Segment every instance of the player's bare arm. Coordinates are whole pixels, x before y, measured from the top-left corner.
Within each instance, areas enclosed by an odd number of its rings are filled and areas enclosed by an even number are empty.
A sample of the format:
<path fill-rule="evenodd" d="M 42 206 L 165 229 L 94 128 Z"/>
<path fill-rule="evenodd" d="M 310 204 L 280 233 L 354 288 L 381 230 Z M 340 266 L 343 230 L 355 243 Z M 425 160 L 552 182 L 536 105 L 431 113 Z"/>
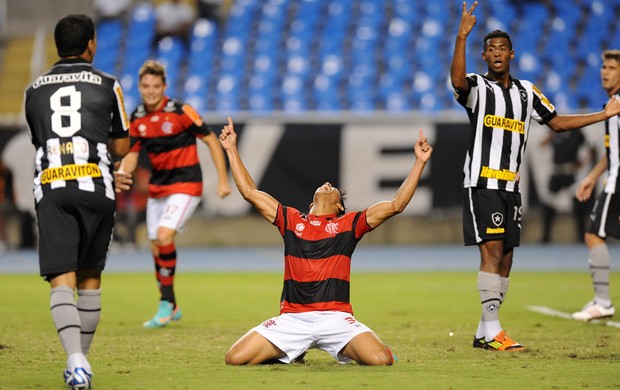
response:
<path fill-rule="evenodd" d="M 214 133 L 211 133 L 201 139 L 208 146 L 218 177 L 218 184 L 216 190 L 217 195 L 221 198 L 224 198 L 230 194 L 231 190 L 228 178 L 225 157 L 221 147 Z"/>
<path fill-rule="evenodd" d="M 219 137 L 220 143 L 226 152 L 228 157 L 233 178 L 237 188 L 242 197 L 254 206 L 264 218 L 270 222 L 275 220 L 279 203 L 275 198 L 265 192 L 258 190 L 254 181 L 240 158 L 236 144 L 237 140 L 237 134 L 235 133 L 232 118 L 228 116 L 228 124 L 224 126 Z"/>
<path fill-rule="evenodd" d="M 473 13 L 478 3 L 476 0 L 468 10 L 467 5 L 464 1 L 462 7 L 462 14 L 457 34 L 451 66 L 451 83 L 454 88 L 459 91 L 467 91 L 470 87 L 466 79 L 466 40 L 476 23 L 476 17 Z"/>
<path fill-rule="evenodd" d="M 129 151 L 130 149 L 130 139 L 129 137 L 125 137 L 123 138 L 119 138 L 111 140 L 110 143 L 111 150 L 114 154 L 120 158 L 124 157 Z"/>
<path fill-rule="evenodd" d="M 567 131 L 585 127 L 592 124 L 606 120 L 616 115 L 620 114 L 620 99 L 616 96 L 611 97 L 606 105 L 604 110 L 594 113 L 579 115 L 558 115 L 548 122 L 547 125 L 553 130 L 557 132 Z"/>
<path fill-rule="evenodd" d="M 599 161 L 592 169 L 588 174 L 581 182 L 576 191 L 576 197 L 580 202 L 584 202 L 588 200 L 591 196 L 594 189 L 597 181 L 600 176 L 607 171 L 608 163 L 606 154 L 604 154 Z"/>
<path fill-rule="evenodd" d="M 374 229 L 393 216 L 402 213 L 411 200 L 417 187 L 423 171 L 427 163 L 431 156 L 433 149 L 428 143 L 428 139 L 424 136 L 422 128 L 419 131 L 419 138 L 414 146 L 414 150 L 416 158 L 415 162 L 407 177 L 402 184 L 392 200 L 377 203 L 368 208 L 366 214 L 367 223 Z"/>

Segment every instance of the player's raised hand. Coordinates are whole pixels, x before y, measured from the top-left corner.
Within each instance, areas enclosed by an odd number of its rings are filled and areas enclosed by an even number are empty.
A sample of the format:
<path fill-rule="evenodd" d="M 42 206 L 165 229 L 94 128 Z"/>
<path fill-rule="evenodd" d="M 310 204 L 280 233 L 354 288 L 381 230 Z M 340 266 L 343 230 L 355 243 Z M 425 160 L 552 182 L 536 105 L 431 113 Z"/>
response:
<path fill-rule="evenodd" d="M 605 112 L 608 118 L 615 116 L 620 114 L 620 98 L 617 97 L 619 96 L 613 95 L 608 102 L 605 107 Z"/>
<path fill-rule="evenodd" d="M 472 14 L 479 3 L 475 0 L 471 7 L 467 11 L 467 3 L 465 2 L 462 3 L 462 14 L 460 22 L 458 31 L 458 35 L 462 35 L 463 37 L 467 37 L 472 30 L 476 23 L 476 16 Z"/>
<path fill-rule="evenodd" d="M 423 131 L 420 127 L 419 132 L 419 138 L 414 147 L 415 154 L 417 159 L 425 163 L 429 160 L 433 150 L 432 146 L 428 142 L 427 137 L 423 135 Z"/>
<path fill-rule="evenodd" d="M 223 127 L 220 135 L 219 140 L 222 146 L 225 150 L 229 150 L 231 148 L 235 147 L 236 143 L 237 135 L 234 130 L 233 122 L 231 117 L 228 117 L 228 124 Z"/>

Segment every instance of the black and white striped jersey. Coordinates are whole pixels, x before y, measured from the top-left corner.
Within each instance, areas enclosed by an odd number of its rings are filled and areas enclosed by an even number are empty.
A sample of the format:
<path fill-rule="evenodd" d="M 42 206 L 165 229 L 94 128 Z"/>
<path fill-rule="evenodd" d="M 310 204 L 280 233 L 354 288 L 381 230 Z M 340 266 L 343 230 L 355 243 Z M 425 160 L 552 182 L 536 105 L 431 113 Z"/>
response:
<path fill-rule="evenodd" d="M 36 203 L 40 201 L 47 192 L 59 188 L 74 188 L 84 191 L 100 193 L 114 200 L 113 173 L 113 164 L 108 148 L 108 144 L 111 138 L 128 137 L 129 122 L 125 110 L 121 85 L 115 77 L 93 68 L 91 64 L 82 59 L 61 59 L 46 74 L 39 76 L 25 92 L 25 113 L 32 141 L 36 149 L 36 165 L 34 181 L 34 192 Z"/>
<path fill-rule="evenodd" d="M 608 119 L 605 123 L 605 146 L 608 165 L 607 177 L 604 188 L 604 193 L 618 193 L 620 189 L 620 180 L 619 176 L 620 166 L 620 115 L 617 115 Z"/>
<path fill-rule="evenodd" d="M 531 118 L 543 125 L 557 115 L 554 107 L 544 95 L 529 81 L 511 78 L 511 83 L 508 90 L 499 83 L 478 74 L 467 74 L 467 80 L 471 88 L 468 94 L 455 91 L 455 96 L 459 104 L 466 109 L 472 129 L 464 166 L 464 188 L 474 187 L 519 192 L 519 171 L 528 136 Z"/>

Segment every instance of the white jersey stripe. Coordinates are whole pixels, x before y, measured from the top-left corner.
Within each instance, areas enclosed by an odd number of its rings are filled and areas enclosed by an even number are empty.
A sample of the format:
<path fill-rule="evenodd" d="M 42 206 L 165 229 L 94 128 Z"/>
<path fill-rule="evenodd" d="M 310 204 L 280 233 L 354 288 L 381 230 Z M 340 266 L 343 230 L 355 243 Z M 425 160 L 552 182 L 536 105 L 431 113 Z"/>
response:
<path fill-rule="evenodd" d="M 607 132 L 609 136 L 609 144 L 607 158 L 608 156 L 608 175 L 604 191 L 611 194 L 615 193 L 618 184 L 620 165 L 620 138 L 619 134 L 620 130 L 620 121 L 619 116 L 614 116 L 607 121 Z"/>
<path fill-rule="evenodd" d="M 103 176 L 105 187 L 105 196 L 113 200 L 115 199 L 115 195 L 113 185 L 113 178 L 107 167 L 113 164 L 110 160 L 106 144 L 101 143 L 97 143 L 97 153 L 100 159 L 99 166 Z"/>
<path fill-rule="evenodd" d="M 530 122 L 532 118 L 541 123 L 546 123 L 557 114 L 553 106 L 543 94 L 530 82 L 511 78 L 508 88 L 479 74 L 467 74 L 469 91 L 463 92 L 455 91 L 456 100 L 467 110 L 470 119 L 472 132 L 463 170 L 465 176 L 463 183 L 465 188 L 474 187 L 519 192 L 519 171 L 528 136 Z"/>

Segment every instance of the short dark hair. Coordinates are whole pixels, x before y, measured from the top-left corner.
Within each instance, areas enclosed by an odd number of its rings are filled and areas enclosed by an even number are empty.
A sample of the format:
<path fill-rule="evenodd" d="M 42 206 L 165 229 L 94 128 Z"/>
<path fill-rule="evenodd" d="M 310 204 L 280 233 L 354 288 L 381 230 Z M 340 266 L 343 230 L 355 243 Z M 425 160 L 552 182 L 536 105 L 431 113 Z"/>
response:
<path fill-rule="evenodd" d="M 72 14 L 64 17 L 56 24 L 54 32 L 54 37 L 58 55 L 61 58 L 81 55 L 87 49 L 89 41 L 95 38 L 95 27 L 93 21 L 89 16 L 81 14 Z"/>
<path fill-rule="evenodd" d="M 620 63 L 620 50 L 610 49 L 606 50 L 602 53 L 601 58 L 604 60 L 614 60 Z"/>
<path fill-rule="evenodd" d="M 506 32 L 499 30 L 494 30 L 486 35 L 483 39 L 483 50 L 486 51 L 487 47 L 487 43 L 489 39 L 496 38 L 506 38 L 509 44 L 509 49 L 512 50 L 513 48 L 511 39 L 509 34 Z"/>

